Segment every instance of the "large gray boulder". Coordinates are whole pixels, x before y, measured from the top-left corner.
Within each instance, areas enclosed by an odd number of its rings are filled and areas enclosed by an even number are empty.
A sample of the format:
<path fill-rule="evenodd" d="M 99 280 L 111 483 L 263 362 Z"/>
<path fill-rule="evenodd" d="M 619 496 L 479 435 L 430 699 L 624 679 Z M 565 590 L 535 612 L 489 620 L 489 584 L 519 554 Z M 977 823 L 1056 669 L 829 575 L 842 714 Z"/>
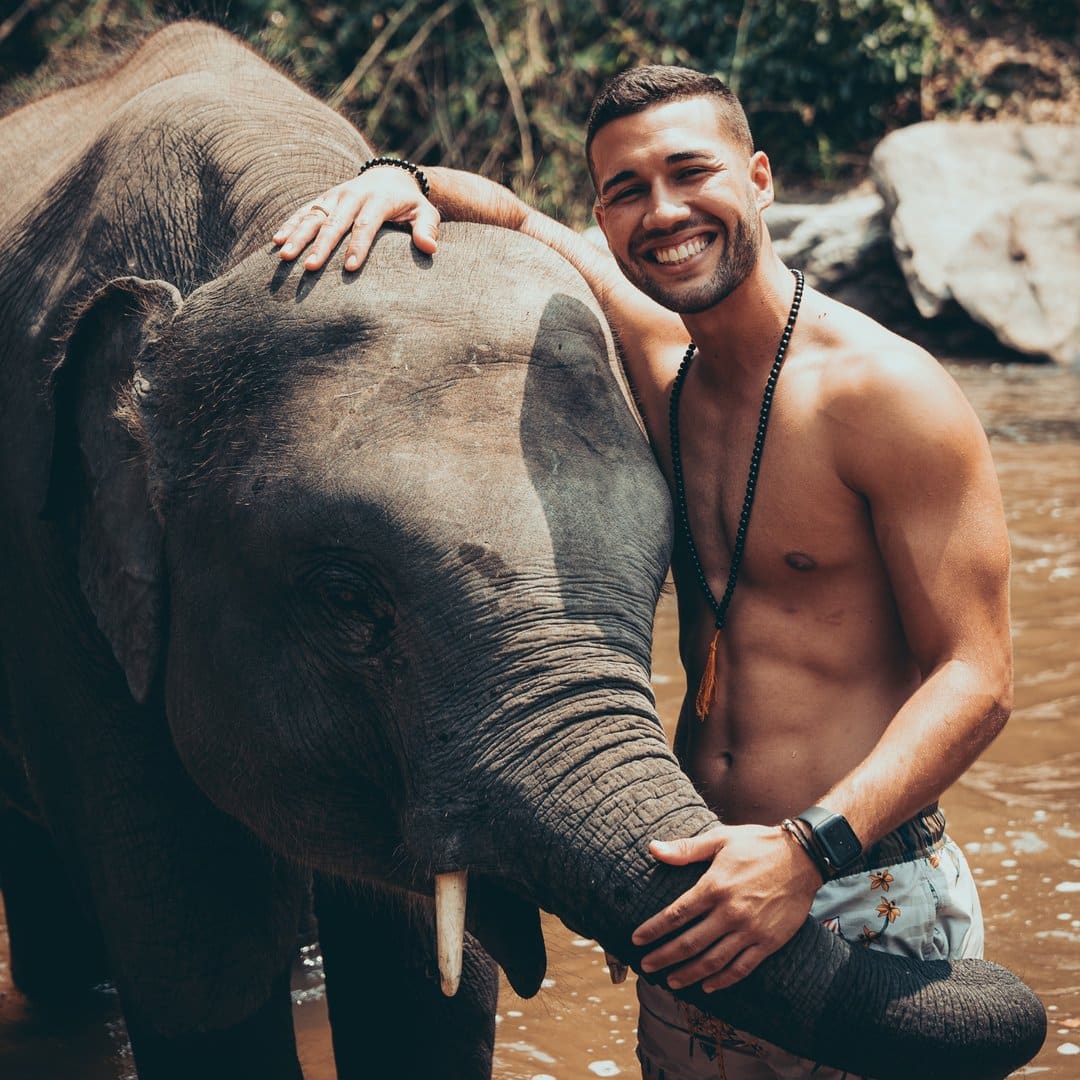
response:
<path fill-rule="evenodd" d="M 810 285 L 888 325 L 904 325 L 917 318 L 894 258 L 883 200 L 872 185 L 865 185 L 824 202 L 808 203 L 775 203 L 766 210 L 765 217 L 776 252 L 788 265 L 802 268 Z"/>
<path fill-rule="evenodd" d="M 894 251 L 916 305 L 924 318 L 936 317 L 955 303 L 1013 350 L 1066 362 L 1080 362 L 1080 126 L 933 122 L 914 125 L 891 133 L 877 146 L 871 160 L 872 175 L 885 201 Z"/>

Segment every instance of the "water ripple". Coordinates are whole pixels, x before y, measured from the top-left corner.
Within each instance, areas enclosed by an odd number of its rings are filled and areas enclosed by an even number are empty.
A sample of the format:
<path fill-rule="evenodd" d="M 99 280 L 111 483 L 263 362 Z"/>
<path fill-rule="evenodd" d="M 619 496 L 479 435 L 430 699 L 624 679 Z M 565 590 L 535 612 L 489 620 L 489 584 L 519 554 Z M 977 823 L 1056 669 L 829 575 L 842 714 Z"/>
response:
<path fill-rule="evenodd" d="M 987 761 L 977 761 L 963 777 L 960 783 L 998 801 L 1011 805 L 1062 813 L 1074 810 L 1080 802 L 1080 752 L 1058 756 L 1050 760 L 1028 764 L 1015 764 Z"/>

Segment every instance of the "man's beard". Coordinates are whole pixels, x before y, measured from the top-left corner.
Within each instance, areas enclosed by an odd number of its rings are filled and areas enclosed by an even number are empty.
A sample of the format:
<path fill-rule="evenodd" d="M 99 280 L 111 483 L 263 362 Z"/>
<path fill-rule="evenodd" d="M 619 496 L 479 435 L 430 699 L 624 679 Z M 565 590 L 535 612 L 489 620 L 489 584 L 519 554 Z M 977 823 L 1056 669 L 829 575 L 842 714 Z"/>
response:
<path fill-rule="evenodd" d="M 728 239 L 710 280 L 688 291 L 687 287 L 658 282 L 642 270 L 639 265 L 616 259 L 624 275 L 636 287 L 662 306 L 678 314 L 698 314 L 711 308 L 726 298 L 749 276 L 757 261 L 760 251 L 760 229 L 750 227 L 758 222 L 756 208 L 754 212 L 740 217 L 732 234 L 719 224 L 712 247 Z"/>

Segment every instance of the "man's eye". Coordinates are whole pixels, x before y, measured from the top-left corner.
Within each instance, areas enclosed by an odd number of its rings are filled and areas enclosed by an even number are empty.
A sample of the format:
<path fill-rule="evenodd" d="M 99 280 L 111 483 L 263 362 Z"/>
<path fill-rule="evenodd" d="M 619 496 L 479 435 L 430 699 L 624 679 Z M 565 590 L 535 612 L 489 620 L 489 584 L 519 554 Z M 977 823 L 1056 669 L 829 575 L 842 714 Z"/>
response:
<path fill-rule="evenodd" d="M 640 195 L 644 189 L 640 186 L 632 186 L 619 189 L 608 197 L 608 203 L 624 202 Z"/>

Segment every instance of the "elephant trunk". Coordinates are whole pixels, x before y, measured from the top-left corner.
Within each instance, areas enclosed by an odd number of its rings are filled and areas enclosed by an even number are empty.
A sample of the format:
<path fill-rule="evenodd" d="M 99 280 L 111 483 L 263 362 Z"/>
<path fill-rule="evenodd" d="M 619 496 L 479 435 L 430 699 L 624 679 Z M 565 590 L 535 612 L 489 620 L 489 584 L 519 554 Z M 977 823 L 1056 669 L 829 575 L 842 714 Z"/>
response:
<path fill-rule="evenodd" d="M 1009 971 L 981 960 L 919 962 L 854 946 L 809 919 L 792 940 L 734 988 L 709 995 L 694 987 L 677 994 L 708 1013 L 811 1059 L 881 1080 L 983 1078 L 1004 1077 L 1035 1055 L 1045 1038 L 1046 1012 L 1035 994 Z M 506 827 L 525 830 L 506 838 L 526 859 L 517 869 L 533 898 L 574 930 L 592 938 L 639 970 L 642 952 L 629 941 L 635 926 L 680 896 L 699 877 L 701 867 L 674 868 L 659 863 L 647 853 L 648 841 L 700 834 L 716 821 L 670 754 L 655 723 L 645 725 L 642 717 L 609 718 L 588 728 L 578 746 L 554 745 L 532 765 L 531 776 L 547 771 L 547 797 L 531 800 L 526 816 L 512 811 Z"/>

